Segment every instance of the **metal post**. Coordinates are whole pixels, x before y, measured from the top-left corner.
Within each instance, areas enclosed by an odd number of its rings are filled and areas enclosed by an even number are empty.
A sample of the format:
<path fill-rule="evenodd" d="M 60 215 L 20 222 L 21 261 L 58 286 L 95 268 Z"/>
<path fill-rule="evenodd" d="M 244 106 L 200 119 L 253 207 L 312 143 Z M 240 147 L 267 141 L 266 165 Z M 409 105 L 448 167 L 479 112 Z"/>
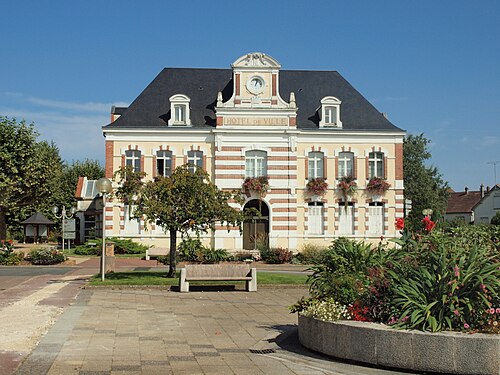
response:
<path fill-rule="evenodd" d="M 105 259 L 106 255 L 105 250 L 105 218 L 106 198 L 106 194 L 107 193 L 103 192 L 103 203 L 102 224 L 102 261 L 101 280 L 104 281 L 105 279 Z"/>

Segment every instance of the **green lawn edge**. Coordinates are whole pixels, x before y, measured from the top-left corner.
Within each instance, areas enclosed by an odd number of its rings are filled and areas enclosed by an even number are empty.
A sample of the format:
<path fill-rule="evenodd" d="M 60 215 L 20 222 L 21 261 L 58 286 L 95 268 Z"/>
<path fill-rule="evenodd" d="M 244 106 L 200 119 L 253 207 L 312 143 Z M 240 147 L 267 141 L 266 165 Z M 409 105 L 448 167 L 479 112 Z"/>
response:
<path fill-rule="evenodd" d="M 178 272 L 175 278 L 166 278 L 166 271 L 137 271 L 117 272 L 106 274 L 103 282 L 100 274 L 93 275 L 89 280 L 88 285 L 93 286 L 103 286 L 124 285 L 143 286 L 154 285 L 173 286 L 179 284 Z M 257 272 L 257 280 L 259 285 L 306 285 L 307 275 L 266 272 Z M 231 281 L 205 282 L 201 281 L 199 282 L 191 282 L 190 285 L 233 285 L 244 284 L 244 282 L 229 282 Z"/>

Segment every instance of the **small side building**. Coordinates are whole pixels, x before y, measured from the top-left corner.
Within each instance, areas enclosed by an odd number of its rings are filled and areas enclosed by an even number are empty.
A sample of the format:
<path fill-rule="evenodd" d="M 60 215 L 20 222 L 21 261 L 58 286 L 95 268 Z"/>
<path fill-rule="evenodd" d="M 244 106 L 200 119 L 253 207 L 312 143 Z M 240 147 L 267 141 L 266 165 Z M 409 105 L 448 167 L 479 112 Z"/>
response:
<path fill-rule="evenodd" d="M 463 192 L 450 192 L 448 200 L 448 204 L 445 216 L 445 220 L 449 221 L 458 220 L 463 220 L 467 223 L 474 224 L 489 224 L 498 211 L 500 211 L 500 185 L 498 184 L 492 188 L 481 185 L 479 191 L 471 191 L 466 186 Z"/>
<path fill-rule="evenodd" d="M 31 242 L 35 243 L 44 242 L 48 241 L 50 226 L 55 224 L 40 212 L 37 212 L 21 223 L 24 227 L 24 243 Z"/>

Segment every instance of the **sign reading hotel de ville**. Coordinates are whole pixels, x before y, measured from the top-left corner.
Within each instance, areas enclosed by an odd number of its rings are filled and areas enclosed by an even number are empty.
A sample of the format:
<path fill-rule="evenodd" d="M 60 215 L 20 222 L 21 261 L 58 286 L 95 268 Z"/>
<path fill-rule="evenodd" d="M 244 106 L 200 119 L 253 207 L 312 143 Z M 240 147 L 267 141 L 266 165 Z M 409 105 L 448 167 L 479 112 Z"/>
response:
<path fill-rule="evenodd" d="M 288 126 L 289 124 L 288 117 L 244 117 L 228 116 L 223 117 L 223 125 L 235 125 L 272 126 Z"/>

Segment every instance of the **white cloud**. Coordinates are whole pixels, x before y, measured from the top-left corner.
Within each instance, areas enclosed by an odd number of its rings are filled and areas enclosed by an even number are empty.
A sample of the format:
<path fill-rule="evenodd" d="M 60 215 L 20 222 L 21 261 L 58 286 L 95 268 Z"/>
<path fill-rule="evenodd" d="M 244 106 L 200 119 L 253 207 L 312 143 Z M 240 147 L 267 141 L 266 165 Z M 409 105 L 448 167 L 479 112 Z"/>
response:
<path fill-rule="evenodd" d="M 25 99 L 27 102 L 43 107 L 45 107 L 66 110 L 78 111 L 95 112 L 103 112 L 105 113 L 111 111 L 112 104 L 106 103 L 97 103 L 93 102 L 85 103 L 79 103 L 60 101 L 45 99 L 34 97 L 29 97 Z M 127 105 L 122 103 L 118 103 L 114 105 L 121 106 L 125 106 Z"/>
<path fill-rule="evenodd" d="M 482 143 L 484 146 L 488 146 L 495 145 L 499 143 L 500 143 L 500 138 L 496 136 L 483 136 L 482 139 Z"/>

